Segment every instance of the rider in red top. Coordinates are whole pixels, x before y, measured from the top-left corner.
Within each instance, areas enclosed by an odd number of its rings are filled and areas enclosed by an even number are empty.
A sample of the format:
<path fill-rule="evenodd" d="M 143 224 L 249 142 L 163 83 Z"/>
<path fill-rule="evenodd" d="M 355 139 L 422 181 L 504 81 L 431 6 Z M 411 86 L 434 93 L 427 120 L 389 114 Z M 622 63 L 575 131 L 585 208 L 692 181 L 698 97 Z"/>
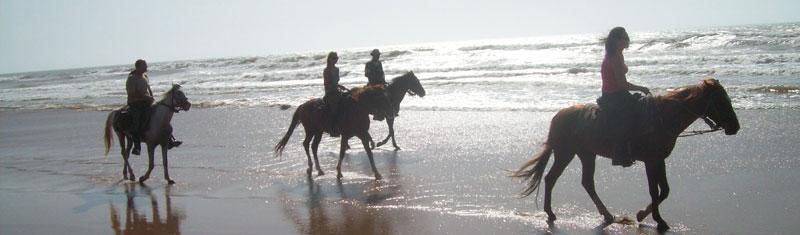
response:
<path fill-rule="evenodd" d="M 614 142 L 612 164 L 626 167 L 631 166 L 634 160 L 630 154 L 630 150 L 627 145 L 630 139 L 629 133 L 634 125 L 630 123 L 635 123 L 632 110 L 637 101 L 628 90 L 640 91 L 649 95 L 649 89 L 642 86 L 635 85 L 627 81 L 626 74 L 629 68 L 625 65 L 624 58 L 622 53 L 624 49 L 628 48 L 630 40 L 624 28 L 620 27 L 616 27 L 610 31 L 605 43 L 605 54 L 601 69 L 602 87 L 602 95 L 598 100 L 598 104 L 605 113 L 609 114 L 608 130 L 611 138 Z"/>

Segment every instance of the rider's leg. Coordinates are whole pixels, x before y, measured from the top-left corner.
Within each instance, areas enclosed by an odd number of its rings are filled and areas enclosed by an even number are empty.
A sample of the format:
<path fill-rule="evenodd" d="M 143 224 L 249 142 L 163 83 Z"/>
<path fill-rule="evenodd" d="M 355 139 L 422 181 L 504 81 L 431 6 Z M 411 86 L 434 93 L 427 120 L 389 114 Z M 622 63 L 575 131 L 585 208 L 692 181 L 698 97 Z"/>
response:
<path fill-rule="evenodd" d="M 140 155 L 141 147 L 141 137 L 144 114 L 145 110 L 141 102 L 137 102 L 135 103 L 129 104 L 129 109 L 128 111 L 131 118 L 131 126 L 130 130 L 133 143 L 134 141 L 134 147 L 131 153 L 135 155 Z"/>

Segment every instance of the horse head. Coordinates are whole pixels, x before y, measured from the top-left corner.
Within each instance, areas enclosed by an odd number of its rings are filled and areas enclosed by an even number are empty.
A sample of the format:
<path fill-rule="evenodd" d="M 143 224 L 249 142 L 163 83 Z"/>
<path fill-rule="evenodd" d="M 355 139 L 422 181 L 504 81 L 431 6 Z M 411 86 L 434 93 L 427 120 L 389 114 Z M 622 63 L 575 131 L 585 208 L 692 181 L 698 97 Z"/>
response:
<path fill-rule="evenodd" d="M 191 108 L 191 104 L 188 100 L 184 93 L 180 90 L 181 86 L 177 84 L 173 84 L 172 88 L 164 95 L 164 100 L 166 104 L 173 107 L 176 112 L 182 110 L 187 111 Z"/>
<path fill-rule="evenodd" d="M 407 93 L 412 96 L 417 95 L 421 96 L 419 97 L 424 97 L 426 94 L 425 90 L 420 83 L 419 79 L 417 78 L 413 72 L 414 71 L 410 71 L 405 74 L 398 79 L 403 79 L 405 86 L 406 89 L 407 87 Z"/>
<path fill-rule="evenodd" d="M 716 126 L 723 128 L 726 135 L 733 135 L 737 133 L 740 128 L 740 125 L 736 114 L 732 106 L 730 98 L 723 86 L 715 79 L 708 79 L 703 81 L 701 87 L 703 90 L 703 96 L 708 102 L 704 115 L 714 121 Z"/>

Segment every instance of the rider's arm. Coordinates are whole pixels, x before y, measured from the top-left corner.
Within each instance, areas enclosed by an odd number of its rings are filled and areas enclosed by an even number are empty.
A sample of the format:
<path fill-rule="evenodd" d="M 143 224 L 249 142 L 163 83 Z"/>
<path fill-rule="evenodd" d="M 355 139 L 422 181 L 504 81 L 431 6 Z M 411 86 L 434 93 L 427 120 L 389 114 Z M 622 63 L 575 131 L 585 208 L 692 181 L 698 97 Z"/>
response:
<path fill-rule="evenodd" d="M 646 94 L 650 94 L 649 89 L 645 87 L 636 85 L 631 83 L 627 81 L 626 75 L 627 71 L 627 67 L 624 62 L 624 58 L 620 56 L 613 64 L 615 73 L 614 72 L 615 79 L 619 84 L 623 84 L 626 90 L 640 91 Z"/>

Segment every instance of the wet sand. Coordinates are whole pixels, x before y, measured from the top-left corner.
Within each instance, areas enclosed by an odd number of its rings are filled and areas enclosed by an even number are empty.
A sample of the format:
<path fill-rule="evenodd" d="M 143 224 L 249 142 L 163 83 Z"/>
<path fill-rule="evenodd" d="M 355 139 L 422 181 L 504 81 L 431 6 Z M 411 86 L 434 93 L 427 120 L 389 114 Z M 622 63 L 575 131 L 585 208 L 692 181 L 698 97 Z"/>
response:
<path fill-rule="evenodd" d="M 309 178 L 305 176 L 306 160 L 302 148 L 303 128 L 296 129 L 282 158 L 273 157 L 272 148 L 286 131 L 293 109 L 261 108 L 220 108 L 216 109 L 195 109 L 177 114 L 174 120 L 175 134 L 186 144 L 169 152 L 170 175 L 178 183 L 170 186 L 165 183 L 159 153 L 151 179 L 144 185 L 122 181 L 122 161 L 116 140 L 109 156 L 103 156 L 102 129 L 107 113 L 64 110 L 0 112 L 0 234 L 168 234 L 482 234 L 591 233 L 603 220 L 580 185 L 580 163 L 574 160 L 559 181 L 554 193 L 554 207 L 559 219 L 552 228 L 545 223 L 545 215 L 532 197 L 520 199 L 515 196 L 525 185 L 506 177 L 505 169 L 515 169 L 534 153 L 544 139 L 552 112 L 504 112 L 402 111 L 396 123 L 399 152 L 385 146 L 374 151 L 377 167 L 385 179 L 374 181 L 366 155 L 355 139 L 343 165 L 344 179 L 336 181 L 337 140 L 326 136 L 320 147 L 320 161 L 326 175 Z M 662 214 L 678 234 L 736 234 L 795 233 L 799 231 L 800 203 L 795 198 L 800 192 L 799 128 L 800 110 L 738 110 L 742 130 L 734 137 L 717 133 L 681 139 L 667 162 L 671 193 L 662 206 Z M 636 211 L 649 202 L 642 163 L 631 168 L 610 167 L 610 160 L 602 158 L 598 162 L 596 177 L 598 193 L 613 214 L 633 217 Z M 604 229 L 609 233 L 655 233 L 653 219 L 647 218 L 642 225 L 612 224 Z M 146 157 L 131 158 L 137 178 L 146 170 Z M 385 123 L 373 122 L 371 132 L 378 141 L 387 133 Z"/>

